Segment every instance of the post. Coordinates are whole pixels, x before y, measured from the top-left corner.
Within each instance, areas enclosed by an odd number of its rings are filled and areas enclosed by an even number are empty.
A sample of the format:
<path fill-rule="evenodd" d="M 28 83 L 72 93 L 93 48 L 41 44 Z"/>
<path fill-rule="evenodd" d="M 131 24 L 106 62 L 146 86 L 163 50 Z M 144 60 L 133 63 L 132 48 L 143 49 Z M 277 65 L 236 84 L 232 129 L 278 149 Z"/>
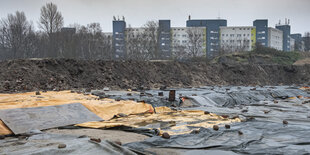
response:
<path fill-rule="evenodd" d="M 169 101 L 175 101 L 175 90 L 170 90 L 169 93 Z"/>

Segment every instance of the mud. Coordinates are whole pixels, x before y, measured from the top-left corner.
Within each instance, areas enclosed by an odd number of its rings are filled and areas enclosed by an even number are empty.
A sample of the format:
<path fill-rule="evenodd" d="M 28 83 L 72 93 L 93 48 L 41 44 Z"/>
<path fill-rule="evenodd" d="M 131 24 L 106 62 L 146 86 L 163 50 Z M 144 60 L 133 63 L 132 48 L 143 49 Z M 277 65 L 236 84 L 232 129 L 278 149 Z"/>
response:
<path fill-rule="evenodd" d="M 4 61 L 0 62 L 0 93 L 33 91 L 44 90 L 56 90 L 83 89 L 87 90 L 94 89 L 102 89 L 106 87 L 113 89 L 145 89 L 171 87 L 190 87 L 210 85 L 241 85 L 245 86 L 252 85 L 310 85 L 310 65 L 297 66 L 267 65 L 255 65 L 209 64 L 202 62 L 197 63 L 191 62 L 179 62 L 165 61 L 153 62 L 117 61 L 94 61 L 63 59 L 29 59 L 27 60 L 18 60 Z"/>

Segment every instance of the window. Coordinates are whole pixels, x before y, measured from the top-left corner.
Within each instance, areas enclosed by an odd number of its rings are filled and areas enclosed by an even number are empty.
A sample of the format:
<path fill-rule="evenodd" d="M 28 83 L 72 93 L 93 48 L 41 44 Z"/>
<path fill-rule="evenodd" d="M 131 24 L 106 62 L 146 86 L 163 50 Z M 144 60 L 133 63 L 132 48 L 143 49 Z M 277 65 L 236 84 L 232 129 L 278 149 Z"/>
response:
<path fill-rule="evenodd" d="M 223 38 L 225 35 L 226 34 L 222 34 Z"/>
<path fill-rule="evenodd" d="M 237 34 L 237 37 L 241 37 L 241 34 Z"/>
<path fill-rule="evenodd" d="M 228 37 L 228 34 L 225 35 Z"/>
<path fill-rule="evenodd" d="M 243 34 L 244 38 L 246 35 L 247 34 Z"/>
<path fill-rule="evenodd" d="M 186 35 L 182 35 L 182 37 L 186 37 Z"/>
<path fill-rule="evenodd" d="M 234 34 L 230 34 L 230 37 L 234 37 Z"/>

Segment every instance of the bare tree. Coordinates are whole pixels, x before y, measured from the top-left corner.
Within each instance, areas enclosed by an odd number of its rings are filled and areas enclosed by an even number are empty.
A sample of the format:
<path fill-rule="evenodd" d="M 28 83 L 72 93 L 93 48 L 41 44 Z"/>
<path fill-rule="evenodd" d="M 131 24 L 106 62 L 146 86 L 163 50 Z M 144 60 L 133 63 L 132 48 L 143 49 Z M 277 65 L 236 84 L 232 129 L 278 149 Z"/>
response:
<path fill-rule="evenodd" d="M 202 56 L 204 53 L 203 45 L 204 43 L 203 35 L 199 29 L 197 28 L 191 28 L 187 30 L 188 40 L 188 42 L 186 47 L 188 51 L 189 57 L 195 57 Z"/>
<path fill-rule="evenodd" d="M 127 58 L 129 59 L 136 60 L 140 60 L 142 61 L 150 59 L 150 55 L 149 50 L 150 50 L 148 46 L 150 41 L 150 39 L 147 32 L 145 32 L 145 28 L 142 32 L 134 31 L 133 30 L 135 29 L 129 28 L 128 28 L 126 32 L 126 36 L 127 40 L 126 44 L 127 54 Z M 151 39 L 152 41 L 152 38 Z"/>
<path fill-rule="evenodd" d="M 12 53 L 12 57 L 15 58 L 25 58 L 27 54 L 26 54 L 28 47 L 31 43 L 28 37 L 28 35 L 33 33 L 32 29 L 32 25 L 28 22 L 24 12 L 20 12 L 18 11 L 14 14 L 8 14 L 7 18 L 2 19 L 0 23 L 0 35 L 1 35 L 0 39 L 0 43 L 3 48 L 5 48 L 9 49 Z"/>
<path fill-rule="evenodd" d="M 143 35 L 145 36 L 146 41 L 145 41 L 147 45 L 146 48 L 146 49 L 150 55 L 151 59 L 159 59 L 160 57 L 159 46 L 158 48 L 159 42 L 159 34 L 158 36 L 159 28 L 159 23 L 156 21 L 149 21 L 144 25 L 145 30 Z"/>
<path fill-rule="evenodd" d="M 60 31 L 63 25 L 63 18 L 61 14 L 57 9 L 57 7 L 55 4 L 51 3 L 47 3 L 46 5 L 41 8 L 41 15 L 39 21 L 39 27 L 45 32 L 49 35 L 50 35 L 53 33 Z"/>

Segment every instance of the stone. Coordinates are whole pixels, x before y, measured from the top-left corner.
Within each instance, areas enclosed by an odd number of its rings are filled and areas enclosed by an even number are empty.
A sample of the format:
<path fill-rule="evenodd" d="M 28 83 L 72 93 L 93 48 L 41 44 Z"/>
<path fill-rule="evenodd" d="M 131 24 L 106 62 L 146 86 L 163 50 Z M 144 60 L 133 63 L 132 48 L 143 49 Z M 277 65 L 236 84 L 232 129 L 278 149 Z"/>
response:
<path fill-rule="evenodd" d="M 220 130 L 219 129 L 219 126 L 217 125 L 213 125 L 213 129 L 216 131 Z"/>
<path fill-rule="evenodd" d="M 78 136 L 78 138 L 86 138 L 88 136 L 84 135 L 80 135 L 82 136 Z"/>
<path fill-rule="evenodd" d="M 101 141 L 101 139 L 99 138 L 90 138 L 90 140 L 95 142 L 100 143 Z"/>
<path fill-rule="evenodd" d="M 129 116 L 123 113 L 118 113 L 120 114 L 116 114 L 120 117 L 126 117 Z"/>
<path fill-rule="evenodd" d="M 239 130 L 238 133 L 239 135 L 243 135 L 243 132 Z"/>
<path fill-rule="evenodd" d="M 169 139 L 170 139 L 170 135 L 166 132 L 165 131 L 162 135 L 162 138 Z"/>
<path fill-rule="evenodd" d="M 244 113 L 249 112 L 247 111 L 249 110 L 245 109 L 240 112 Z"/>
<path fill-rule="evenodd" d="M 59 149 L 64 148 L 66 148 L 66 144 L 65 144 L 62 143 L 58 145 L 58 147 Z"/>
<path fill-rule="evenodd" d="M 284 120 L 283 119 L 283 124 L 286 125 L 288 124 L 288 121 Z"/>
<path fill-rule="evenodd" d="M 225 124 L 225 128 L 228 129 L 230 129 L 230 125 L 229 124 Z"/>
<path fill-rule="evenodd" d="M 276 100 L 274 100 L 275 105 L 277 103 L 279 102 Z"/>
<path fill-rule="evenodd" d="M 163 92 L 158 92 L 158 96 L 163 96 Z"/>
<path fill-rule="evenodd" d="M 27 138 L 26 136 L 20 136 L 19 135 L 18 140 L 23 140 Z"/>
<path fill-rule="evenodd" d="M 120 140 L 117 140 L 113 142 L 121 146 L 122 144 Z"/>
<path fill-rule="evenodd" d="M 35 94 L 37 95 L 41 95 L 42 94 L 38 91 L 37 90 Z"/>
<path fill-rule="evenodd" d="M 220 117 L 223 117 L 225 119 L 229 117 L 228 115 L 223 115 Z"/>
<path fill-rule="evenodd" d="M 204 114 L 210 114 L 210 112 L 206 111 L 204 111 Z"/>
<path fill-rule="evenodd" d="M 192 133 L 195 134 L 199 134 L 200 132 L 200 130 L 193 130 Z"/>
<path fill-rule="evenodd" d="M 6 139 L 5 138 L 5 136 L 4 135 L 0 135 L 0 140 Z"/>

